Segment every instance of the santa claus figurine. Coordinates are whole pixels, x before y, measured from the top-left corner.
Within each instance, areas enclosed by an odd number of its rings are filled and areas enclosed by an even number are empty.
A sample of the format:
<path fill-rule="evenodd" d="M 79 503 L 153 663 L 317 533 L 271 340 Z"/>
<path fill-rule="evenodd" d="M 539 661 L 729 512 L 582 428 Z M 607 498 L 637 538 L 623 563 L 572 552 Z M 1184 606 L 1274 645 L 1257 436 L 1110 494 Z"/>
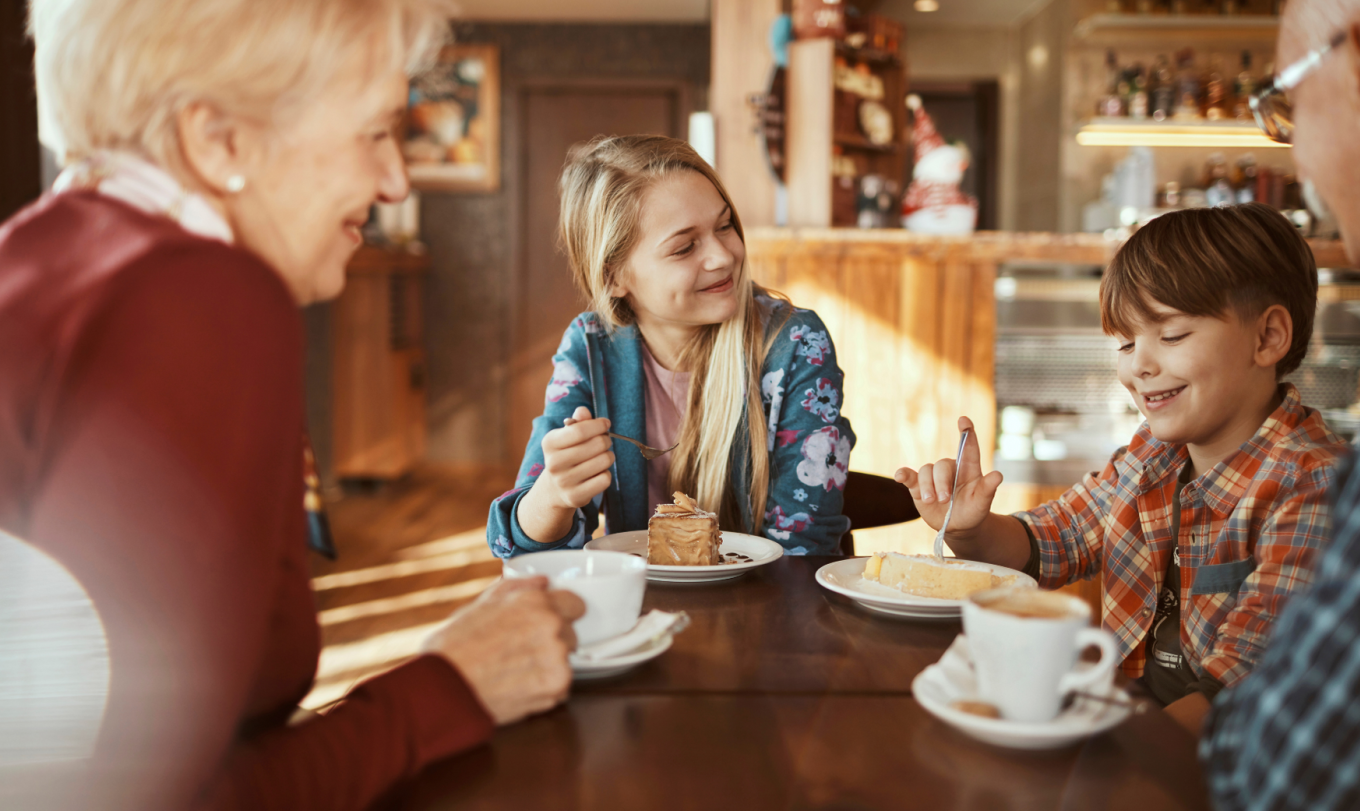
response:
<path fill-rule="evenodd" d="M 978 204 L 976 198 L 961 191 L 959 184 L 969 164 L 969 152 L 964 144 L 947 144 L 936 130 L 931 118 L 924 110 L 919 96 L 912 94 L 907 97 L 906 104 L 913 114 L 912 140 L 915 151 L 915 162 L 912 181 L 903 200 L 902 224 L 906 229 L 917 232 L 948 235 L 970 234 L 975 230 Z"/>

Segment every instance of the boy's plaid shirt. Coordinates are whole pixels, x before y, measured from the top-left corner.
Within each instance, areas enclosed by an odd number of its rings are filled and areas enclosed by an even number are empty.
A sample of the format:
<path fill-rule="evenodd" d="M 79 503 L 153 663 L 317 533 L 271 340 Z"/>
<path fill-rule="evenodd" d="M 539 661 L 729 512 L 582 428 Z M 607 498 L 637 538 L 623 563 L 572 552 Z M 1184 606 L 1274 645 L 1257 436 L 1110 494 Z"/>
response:
<path fill-rule="evenodd" d="M 1171 538 L 1171 510 L 1178 477 L 1189 456 L 1184 446 L 1159 442 L 1144 423 L 1128 446 L 1117 452 L 1099 475 L 1091 474 L 1058 499 L 1016 516 L 1028 525 L 1039 547 L 1039 585 L 1051 589 L 1103 572 L 1103 627 L 1117 637 L 1127 676 L 1142 676 L 1148 635 L 1172 552 L 1178 548 L 1181 573 L 1182 648 L 1196 674 L 1228 687 L 1246 676 L 1266 648 L 1272 624 L 1290 594 L 1308 582 L 1314 554 L 1329 534 L 1328 490 L 1344 443 L 1326 427 L 1318 411 L 1302 406 L 1296 388 L 1285 383 L 1282 403 L 1240 450 L 1183 488 L 1179 539 Z"/>

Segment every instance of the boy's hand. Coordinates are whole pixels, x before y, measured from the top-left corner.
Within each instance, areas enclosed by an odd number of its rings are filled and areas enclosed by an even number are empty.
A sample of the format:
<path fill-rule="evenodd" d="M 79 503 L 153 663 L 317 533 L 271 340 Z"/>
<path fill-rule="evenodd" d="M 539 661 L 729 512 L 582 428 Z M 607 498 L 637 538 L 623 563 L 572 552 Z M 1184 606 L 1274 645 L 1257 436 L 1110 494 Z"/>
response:
<path fill-rule="evenodd" d="M 905 467 L 898 470 L 894 478 L 908 488 L 922 517 L 931 528 L 938 530 L 942 524 L 951 500 L 955 501 L 946 540 L 969 538 L 990 514 L 991 505 L 997 489 L 1003 478 L 1001 472 L 995 470 L 983 476 L 980 465 L 980 449 L 972 421 L 966 417 L 961 417 L 958 424 L 960 432 L 969 430 L 970 434 L 964 446 L 961 465 L 957 479 L 957 492 L 954 491 L 955 461 L 947 458 L 922 466 L 919 472 Z"/>
<path fill-rule="evenodd" d="M 611 423 L 605 419 L 593 419 L 589 409 L 581 405 L 564 423 L 564 427 L 548 432 L 542 441 L 546 467 L 535 486 L 545 487 L 545 495 L 554 506 L 573 510 L 583 507 L 609 486 L 611 479 L 610 469 L 614 462 L 611 439 L 607 434 Z"/>

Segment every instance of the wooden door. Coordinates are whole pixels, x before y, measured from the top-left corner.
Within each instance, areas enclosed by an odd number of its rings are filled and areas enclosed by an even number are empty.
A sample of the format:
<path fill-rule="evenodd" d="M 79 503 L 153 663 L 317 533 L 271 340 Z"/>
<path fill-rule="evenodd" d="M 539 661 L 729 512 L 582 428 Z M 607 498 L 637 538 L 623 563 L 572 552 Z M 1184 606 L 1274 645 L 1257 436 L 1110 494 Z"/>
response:
<path fill-rule="evenodd" d="M 572 318 L 585 309 L 584 297 L 575 289 L 566 260 L 557 247 L 558 198 L 557 182 L 570 146 L 600 135 L 651 133 L 683 137 L 687 111 L 684 87 L 678 83 L 592 83 L 530 84 L 519 89 L 517 130 L 518 198 L 517 256 L 511 327 L 510 402 L 507 449 L 517 463 L 527 444 L 533 419 L 542 413 L 546 386 L 551 376 L 551 358 Z"/>

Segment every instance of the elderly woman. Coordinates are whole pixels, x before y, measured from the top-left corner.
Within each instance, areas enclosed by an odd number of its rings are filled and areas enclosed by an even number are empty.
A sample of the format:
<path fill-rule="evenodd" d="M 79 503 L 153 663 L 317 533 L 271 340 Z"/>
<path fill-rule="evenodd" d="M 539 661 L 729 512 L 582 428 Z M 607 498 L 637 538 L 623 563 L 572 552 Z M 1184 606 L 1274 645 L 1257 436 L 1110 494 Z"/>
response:
<path fill-rule="evenodd" d="M 32 0 L 31 21 L 43 139 L 67 165 L 56 190 L 0 228 L 0 527 L 62 562 L 87 591 L 104 625 L 112 671 L 102 730 L 80 786 L 89 795 L 64 807 L 361 808 L 423 765 L 485 741 L 495 726 L 550 707 L 564 698 L 571 678 L 565 655 L 580 602 L 536 582 L 499 587 L 453 617 L 426 643 L 427 654 L 366 683 L 329 714 L 295 726 L 286 724 L 314 678 L 319 636 L 305 560 L 301 305 L 336 295 L 371 203 L 403 199 L 409 189 L 393 131 L 405 105 L 408 75 L 439 47 L 450 9 L 442 0 Z"/>

